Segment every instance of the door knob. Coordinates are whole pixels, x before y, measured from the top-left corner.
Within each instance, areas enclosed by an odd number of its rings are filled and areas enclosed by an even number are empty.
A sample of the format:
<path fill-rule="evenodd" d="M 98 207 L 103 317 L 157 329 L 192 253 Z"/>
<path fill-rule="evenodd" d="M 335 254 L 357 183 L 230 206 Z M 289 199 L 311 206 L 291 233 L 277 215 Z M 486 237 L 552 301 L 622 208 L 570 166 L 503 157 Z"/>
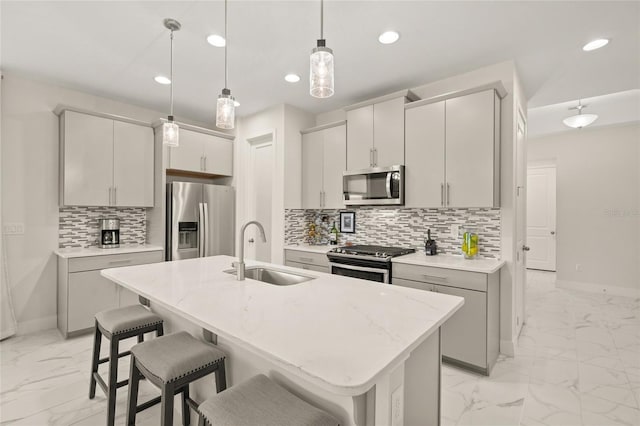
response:
<path fill-rule="evenodd" d="M 255 239 L 254 241 L 254 238 L 251 238 L 247 241 L 250 243 L 254 243 Z"/>
<path fill-rule="evenodd" d="M 555 235 L 556 232 L 555 231 L 551 231 L 550 233 L 551 235 Z"/>
<path fill-rule="evenodd" d="M 525 245 L 523 245 L 522 250 L 525 251 L 530 251 L 530 247 L 529 247 Z"/>

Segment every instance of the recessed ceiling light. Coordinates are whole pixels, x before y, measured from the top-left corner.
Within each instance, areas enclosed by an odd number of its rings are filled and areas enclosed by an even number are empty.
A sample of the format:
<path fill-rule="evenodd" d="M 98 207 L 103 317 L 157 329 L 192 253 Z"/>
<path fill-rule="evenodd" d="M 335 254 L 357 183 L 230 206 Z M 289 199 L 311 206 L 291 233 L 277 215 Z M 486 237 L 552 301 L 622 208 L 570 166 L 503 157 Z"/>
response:
<path fill-rule="evenodd" d="M 298 74 L 289 73 L 291 74 L 287 74 L 284 78 L 287 82 L 294 83 L 300 81 L 300 76 L 296 75 Z"/>
<path fill-rule="evenodd" d="M 239 107 L 240 105 L 240 103 L 236 100 L 234 100 L 234 105 L 235 107 Z"/>
<path fill-rule="evenodd" d="M 221 36 L 216 34 L 212 34 L 207 37 L 207 42 L 212 45 L 216 47 L 223 47 L 227 44 L 225 38 Z"/>
<path fill-rule="evenodd" d="M 378 39 L 380 43 L 385 44 L 391 44 L 396 42 L 400 38 L 399 33 L 398 33 L 394 31 L 386 31 L 380 35 Z"/>
<path fill-rule="evenodd" d="M 165 76 L 159 75 L 154 78 L 154 79 L 157 83 L 165 85 L 167 85 L 171 84 L 171 80 Z"/>
<path fill-rule="evenodd" d="M 596 39 L 584 45 L 583 48 L 584 51 L 592 51 L 600 48 L 605 46 L 609 43 L 609 39 Z"/>

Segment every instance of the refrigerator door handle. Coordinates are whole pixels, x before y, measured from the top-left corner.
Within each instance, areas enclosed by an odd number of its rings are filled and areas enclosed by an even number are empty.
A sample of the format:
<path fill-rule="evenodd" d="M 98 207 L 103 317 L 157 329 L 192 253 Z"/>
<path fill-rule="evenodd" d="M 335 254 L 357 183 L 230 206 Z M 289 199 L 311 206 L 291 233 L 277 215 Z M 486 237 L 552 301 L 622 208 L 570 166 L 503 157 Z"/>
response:
<path fill-rule="evenodd" d="M 198 257 L 204 257 L 205 238 L 204 227 L 205 216 L 204 215 L 204 207 L 203 203 L 199 203 L 198 229 L 199 240 L 198 243 Z"/>
<path fill-rule="evenodd" d="M 203 221 L 204 225 L 203 236 L 204 234 L 204 239 L 203 256 L 205 257 L 211 255 L 208 245 L 208 240 L 210 236 L 209 233 L 210 233 L 209 226 L 209 222 L 208 203 L 203 203 L 203 215 L 204 219 Z"/>

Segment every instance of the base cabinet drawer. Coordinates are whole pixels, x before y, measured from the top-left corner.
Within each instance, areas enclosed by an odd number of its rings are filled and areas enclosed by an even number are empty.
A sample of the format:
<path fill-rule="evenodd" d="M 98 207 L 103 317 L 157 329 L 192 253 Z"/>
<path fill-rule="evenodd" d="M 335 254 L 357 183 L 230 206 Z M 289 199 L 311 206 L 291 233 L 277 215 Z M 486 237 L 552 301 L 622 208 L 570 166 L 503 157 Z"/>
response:
<path fill-rule="evenodd" d="M 285 249 L 285 262 L 293 262 L 319 266 L 329 268 L 329 261 L 325 253 L 314 253 L 303 251 Z"/>
<path fill-rule="evenodd" d="M 330 271 L 329 267 L 319 266 L 311 264 L 308 264 L 290 261 L 286 261 L 284 266 L 288 266 L 302 269 L 314 271 L 318 272 L 329 273 Z"/>
<path fill-rule="evenodd" d="M 392 279 L 392 284 L 395 285 L 400 285 L 398 286 L 413 288 L 428 291 L 434 291 L 434 286 L 433 284 L 416 281 L 408 280 L 401 278 L 396 278 L 395 275 Z"/>

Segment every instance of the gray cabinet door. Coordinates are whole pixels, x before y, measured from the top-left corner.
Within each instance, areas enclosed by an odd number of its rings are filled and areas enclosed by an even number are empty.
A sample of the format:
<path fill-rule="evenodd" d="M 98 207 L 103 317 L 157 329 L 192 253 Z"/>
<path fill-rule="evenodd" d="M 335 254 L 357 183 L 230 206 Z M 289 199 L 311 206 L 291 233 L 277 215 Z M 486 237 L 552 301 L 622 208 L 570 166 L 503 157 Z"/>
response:
<path fill-rule="evenodd" d="M 373 152 L 374 126 L 373 122 L 374 112 L 374 105 L 370 105 L 347 111 L 347 170 L 351 171 L 364 169 L 372 167 L 373 159 Z"/>
<path fill-rule="evenodd" d="M 487 324 L 486 293 L 446 286 L 435 285 L 435 292 L 462 297 L 465 299 L 464 304 L 442 327 L 442 355 L 460 361 L 477 366 L 483 369 L 487 368 Z"/>
<path fill-rule="evenodd" d="M 96 313 L 105 310 L 117 308 L 119 304 L 118 295 L 116 284 L 100 275 L 100 270 L 70 273 L 69 278 L 68 309 L 68 333 L 91 328 L 94 324 L 94 317 Z"/>

